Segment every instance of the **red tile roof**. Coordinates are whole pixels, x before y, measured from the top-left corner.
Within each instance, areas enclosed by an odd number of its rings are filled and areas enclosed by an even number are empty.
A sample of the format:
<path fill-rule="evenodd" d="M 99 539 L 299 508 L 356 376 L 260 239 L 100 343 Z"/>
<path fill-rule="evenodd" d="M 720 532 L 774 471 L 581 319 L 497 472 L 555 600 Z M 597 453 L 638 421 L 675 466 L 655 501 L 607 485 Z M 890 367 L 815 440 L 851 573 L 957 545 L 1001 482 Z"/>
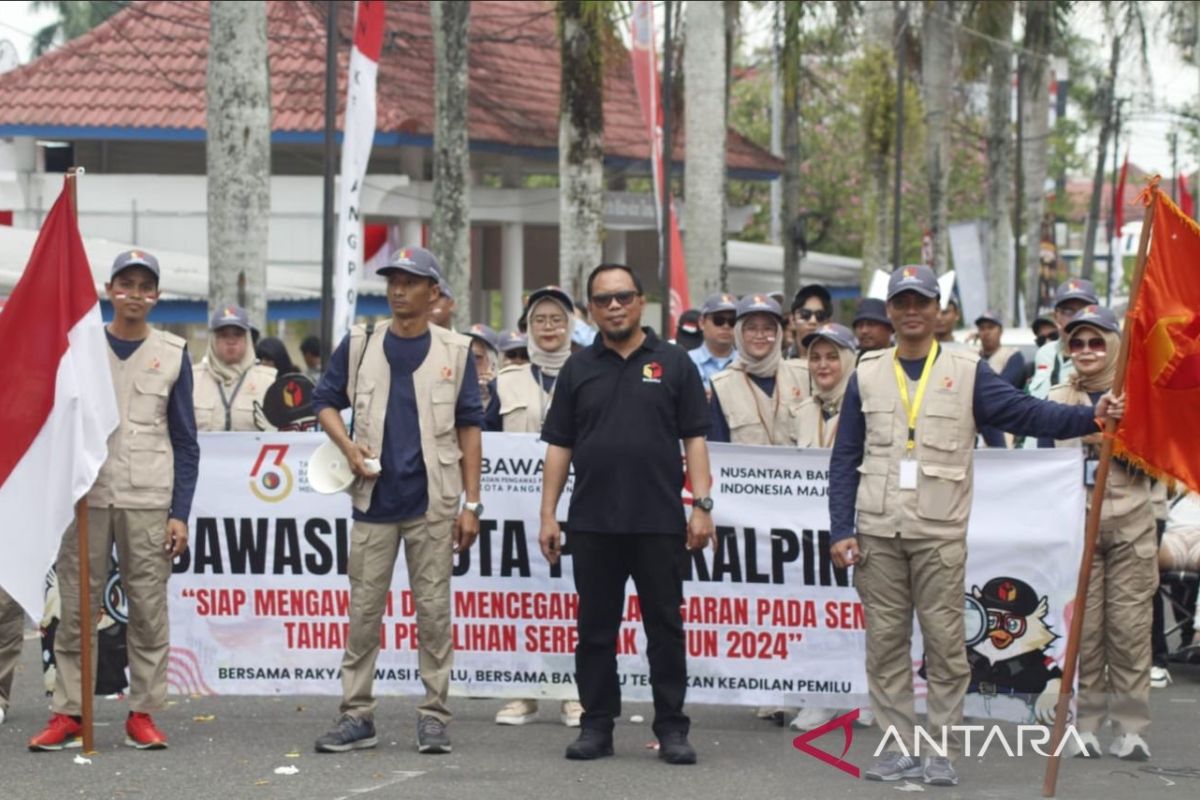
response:
<path fill-rule="evenodd" d="M 156 138 L 166 130 L 201 137 L 205 126 L 205 85 L 209 24 L 208 2 L 137 1 L 93 30 L 21 68 L 0 76 L 0 134 L 51 128 L 95 129 L 129 130 L 129 138 Z M 548 156 L 557 147 L 560 61 L 554 7 L 544 0 L 500 0 L 473 5 L 470 21 L 469 126 L 475 147 L 532 148 Z M 323 129 L 325 3 L 269 1 L 268 6 L 269 61 L 276 135 L 320 135 Z M 433 131 L 433 48 L 428 2 L 388 3 L 384 46 L 379 75 L 378 130 L 382 141 L 427 143 Z M 604 104 L 606 157 L 646 161 L 648 149 L 626 52 L 619 48 L 607 60 Z M 783 166 L 777 158 L 730 130 L 726 162 L 733 171 L 775 173 Z M 343 92 L 352 23 L 347 3 L 339 16 L 341 83 Z M 677 160 L 684 158 L 681 134 L 674 152 Z"/>

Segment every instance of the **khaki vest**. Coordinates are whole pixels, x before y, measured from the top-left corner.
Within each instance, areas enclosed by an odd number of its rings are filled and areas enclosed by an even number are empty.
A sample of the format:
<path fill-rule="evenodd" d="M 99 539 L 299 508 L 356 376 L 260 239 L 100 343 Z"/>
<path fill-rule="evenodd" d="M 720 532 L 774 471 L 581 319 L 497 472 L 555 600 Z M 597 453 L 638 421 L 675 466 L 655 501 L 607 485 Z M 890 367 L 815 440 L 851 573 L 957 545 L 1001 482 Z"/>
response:
<path fill-rule="evenodd" d="M 823 419 L 822 408 L 814 396 L 803 400 L 797 411 L 797 446 L 801 448 L 832 448 L 836 436 L 837 424 L 840 415 L 834 415 L 829 420 Z"/>
<path fill-rule="evenodd" d="M 250 367 L 230 403 L 231 431 L 256 431 L 261 430 L 256 420 L 255 403 L 261 405 L 266 391 L 275 381 L 277 372 L 275 368 L 257 364 Z M 226 431 L 226 408 L 222 400 L 217 378 L 212 373 L 207 362 L 193 366 L 195 416 L 198 431 Z M 235 387 L 231 386 L 226 389 L 226 400 Z"/>
<path fill-rule="evenodd" d="M 991 368 L 997 375 L 1001 374 L 1016 351 L 1013 347 L 1001 346 L 996 351 L 986 358 L 988 363 Z"/>
<path fill-rule="evenodd" d="M 431 340 L 429 353 L 413 375 L 423 461 L 426 469 L 428 500 L 427 519 L 434 522 L 457 516 L 463 487 L 460 463 L 462 455 L 458 442 L 455 422 L 457 401 L 470 352 L 470 339 L 434 325 L 429 325 Z M 390 387 L 391 369 L 384 352 L 383 344 L 387 329 L 386 325 L 376 327 L 367 344 L 365 326 L 355 325 L 351 331 L 347 390 L 355 415 L 354 439 L 376 453 L 381 451 Z M 364 512 L 368 509 L 377 479 L 356 478 L 351 493 L 354 508 Z M 361 369 L 357 364 L 362 353 Z"/>
<path fill-rule="evenodd" d="M 1102 526 L 1106 528 L 1122 528 L 1131 516 L 1141 518 L 1153 513 L 1151 481 L 1147 475 L 1139 470 L 1129 468 L 1124 462 L 1114 458 L 1110 464 L 1101 511 Z M 1068 384 L 1060 384 L 1051 388 L 1049 396 L 1050 401 L 1075 405 L 1090 405 L 1088 398 L 1071 391 Z M 1099 458 L 1099 445 L 1085 444 L 1081 438 L 1056 440 L 1056 447 L 1086 447 L 1085 458 Z M 1087 508 L 1091 507 L 1092 493 L 1090 489 L 1086 492 Z M 1140 533 L 1146 526 L 1141 525 L 1132 527 L 1132 533 Z"/>
<path fill-rule="evenodd" d="M 128 359 L 121 361 L 109 347 L 108 354 L 119 414 L 119 426 L 107 439 L 108 455 L 88 496 L 88 506 L 95 508 L 113 507 L 132 509 L 170 509 L 174 475 L 174 456 L 167 425 L 167 408 L 170 393 L 179 377 L 185 340 L 170 333 L 151 328 L 148 336 Z"/>
<path fill-rule="evenodd" d="M 503 432 L 540 432 L 545 413 L 549 407 L 552 396 L 544 391 L 538 379 L 534 377 L 531 363 L 507 365 L 501 369 L 497 377 L 497 388 Z"/>
<path fill-rule="evenodd" d="M 771 430 L 766 430 L 754 393 L 762 393 L 743 369 L 728 368 L 714 375 L 711 380 L 712 391 L 717 395 L 730 430 L 730 441 L 736 444 L 795 446 L 798 430 L 797 417 L 798 409 L 808 394 L 808 366 L 796 360 L 782 360 L 776 375 L 776 388 L 768 403 L 775 409 L 774 419 L 770 420 Z"/>
<path fill-rule="evenodd" d="M 918 465 L 916 490 L 899 489 L 900 460 L 905 457 L 908 431 L 907 416 L 894 376 L 894 347 L 865 354 L 856 369 L 866 427 L 864 452 L 857 495 L 857 530 L 863 534 L 891 537 L 898 533 L 904 537 L 957 539 L 965 537 L 973 490 L 972 454 L 976 433 L 972 401 L 979 355 L 961 348 L 942 348 L 934 363 L 916 424 L 916 447 L 913 453 Z"/>

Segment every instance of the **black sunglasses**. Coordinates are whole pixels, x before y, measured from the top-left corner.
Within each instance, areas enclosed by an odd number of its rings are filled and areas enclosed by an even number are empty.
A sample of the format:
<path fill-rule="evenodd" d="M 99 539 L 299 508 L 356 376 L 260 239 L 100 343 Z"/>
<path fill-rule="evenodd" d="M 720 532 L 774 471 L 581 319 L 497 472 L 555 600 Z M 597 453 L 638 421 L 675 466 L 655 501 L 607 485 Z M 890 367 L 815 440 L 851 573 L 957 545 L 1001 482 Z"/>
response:
<path fill-rule="evenodd" d="M 810 321 L 815 317 L 818 322 L 827 322 L 830 318 L 830 313 L 822 309 L 798 308 L 794 312 L 802 321 Z"/>
<path fill-rule="evenodd" d="M 729 314 L 722 314 L 718 315 L 712 315 L 708 317 L 709 321 L 713 324 L 719 327 L 734 327 L 736 320 L 735 315 Z"/>
<path fill-rule="evenodd" d="M 641 293 L 636 291 L 627 290 L 619 292 L 596 294 L 591 297 L 591 302 L 595 305 L 602 308 L 610 306 L 614 299 L 621 306 L 629 306 Z"/>

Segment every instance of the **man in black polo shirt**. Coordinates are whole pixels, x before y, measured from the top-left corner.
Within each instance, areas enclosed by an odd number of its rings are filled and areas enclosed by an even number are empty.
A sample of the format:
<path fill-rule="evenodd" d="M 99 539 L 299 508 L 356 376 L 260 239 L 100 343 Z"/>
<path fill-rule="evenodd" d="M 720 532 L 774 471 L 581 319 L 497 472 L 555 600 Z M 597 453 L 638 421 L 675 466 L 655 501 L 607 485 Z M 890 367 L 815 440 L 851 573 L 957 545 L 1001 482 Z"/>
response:
<path fill-rule="evenodd" d="M 700 375 L 684 350 L 659 339 L 651 329 L 639 327 L 644 301 L 639 281 L 626 265 L 602 264 L 589 275 L 587 288 L 591 310 L 601 334 L 592 345 L 572 355 L 560 371 L 555 393 L 541 433 L 548 445 L 543 476 L 540 547 L 551 564 L 559 559 L 561 534 L 555 511 L 573 462 L 576 476 L 568 517 L 575 586 L 579 597 L 576 677 L 583 709 L 580 737 L 567 748 L 566 758 L 586 760 L 612 755 L 612 729 L 621 709 L 615 644 L 624 610 L 626 581 L 632 576 L 640 601 L 647 641 L 660 758 L 672 764 L 695 764 L 696 754 L 687 739 L 690 722 L 683 709 L 686 687 L 686 653 L 680 605 L 688 549 L 701 549 L 713 539 L 708 456 L 705 439 L 711 421 Z M 680 461 L 680 439 L 684 445 L 688 475 L 695 495 L 691 519 L 686 521 L 681 500 L 684 474 Z"/>

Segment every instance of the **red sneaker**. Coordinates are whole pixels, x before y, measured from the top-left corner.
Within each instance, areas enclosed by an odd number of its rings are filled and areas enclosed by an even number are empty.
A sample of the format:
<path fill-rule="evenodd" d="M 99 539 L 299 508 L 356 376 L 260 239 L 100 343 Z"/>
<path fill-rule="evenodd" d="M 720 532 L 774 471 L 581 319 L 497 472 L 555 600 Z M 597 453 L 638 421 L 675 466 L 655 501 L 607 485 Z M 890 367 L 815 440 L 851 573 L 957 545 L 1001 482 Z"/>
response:
<path fill-rule="evenodd" d="M 82 743 L 80 736 L 82 727 L 80 722 L 68 715 L 56 713 L 51 716 L 45 729 L 31 739 L 28 744 L 29 751 L 57 751 L 67 748 L 80 747 Z"/>
<path fill-rule="evenodd" d="M 139 749 L 167 749 L 167 737 L 157 728 L 149 714 L 137 712 L 131 712 L 126 723 L 126 734 L 125 745 Z"/>

